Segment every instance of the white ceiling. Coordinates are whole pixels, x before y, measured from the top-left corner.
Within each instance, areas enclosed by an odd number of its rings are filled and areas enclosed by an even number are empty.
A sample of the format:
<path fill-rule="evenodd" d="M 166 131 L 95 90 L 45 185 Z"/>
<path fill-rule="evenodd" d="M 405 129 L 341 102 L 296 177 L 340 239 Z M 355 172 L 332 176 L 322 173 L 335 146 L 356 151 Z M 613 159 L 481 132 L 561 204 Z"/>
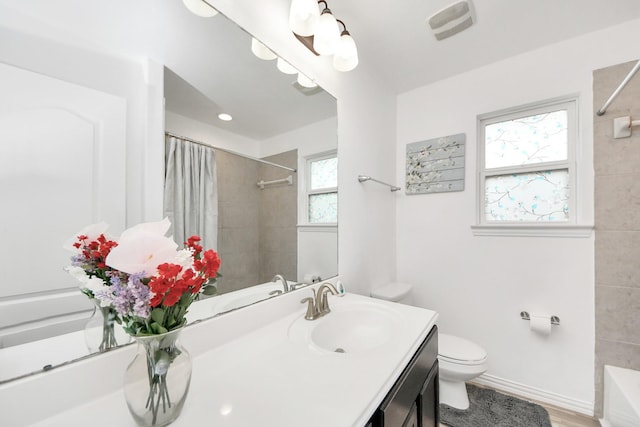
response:
<path fill-rule="evenodd" d="M 19 21 L 22 30 L 93 45 L 133 55 L 150 57 L 170 68 L 175 73 L 167 73 L 167 107 L 177 112 L 204 121 L 223 110 L 235 116 L 235 121 L 224 125 L 226 129 L 252 138 L 263 139 L 335 115 L 335 101 L 323 91 L 320 95 L 307 96 L 291 87 L 295 78 L 275 71 L 275 63 L 258 60 L 249 53 L 250 37 L 220 15 L 205 21 L 186 11 L 180 0 L 0 0 L 0 25 L 12 27 Z M 477 22 L 470 28 L 444 41 L 436 41 L 426 22 L 427 17 L 458 0 L 326 0 L 335 16 L 344 21 L 358 45 L 361 66 L 376 74 L 384 85 L 399 93 L 521 53 L 640 17 L 640 0 L 472 0 Z M 630 41 L 629 49 L 637 49 L 635 41 Z"/>
<path fill-rule="evenodd" d="M 377 71 L 384 83 L 399 93 L 515 55 L 640 17 L 640 0 L 470 0 L 475 7 L 476 23 L 472 27 L 448 39 L 436 41 L 427 24 L 427 17 L 459 0 L 327 0 L 334 15 L 345 22 L 359 49 L 360 65 Z M 637 41 L 630 41 L 629 49 L 638 50 Z"/>

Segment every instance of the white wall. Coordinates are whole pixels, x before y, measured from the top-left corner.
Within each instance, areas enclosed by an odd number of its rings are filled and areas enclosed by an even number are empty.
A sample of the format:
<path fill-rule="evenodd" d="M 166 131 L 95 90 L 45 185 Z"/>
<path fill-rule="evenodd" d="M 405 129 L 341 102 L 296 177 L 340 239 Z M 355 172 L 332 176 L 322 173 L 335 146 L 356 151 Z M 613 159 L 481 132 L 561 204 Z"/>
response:
<path fill-rule="evenodd" d="M 214 6 L 304 73 L 314 79 L 338 100 L 339 200 L 339 271 L 349 292 L 368 293 L 371 287 L 390 281 L 395 276 L 395 219 L 394 196 L 388 189 L 360 184 L 357 180 L 357 174 L 368 174 L 382 180 L 393 180 L 395 169 L 393 161 L 395 154 L 395 97 L 384 89 L 384 85 L 372 78 L 367 71 L 366 61 L 362 57 L 359 67 L 348 73 L 340 73 L 332 70 L 330 58 L 316 57 L 297 41 L 288 28 L 289 0 L 273 0 L 267 8 L 261 0 L 210 0 Z"/>
<path fill-rule="evenodd" d="M 406 143 L 464 132 L 467 138 L 465 188 L 463 192 L 408 196 L 400 196 L 397 206 L 397 279 L 401 281 L 414 283 L 417 304 L 440 312 L 440 330 L 469 338 L 483 346 L 488 352 L 490 364 L 488 379 L 510 387 L 522 387 L 524 392 L 549 398 L 561 404 L 587 412 L 591 411 L 594 397 L 594 238 L 492 237 L 473 237 L 470 228 L 476 217 L 476 115 L 568 94 L 579 94 L 580 137 L 578 159 L 580 223 L 593 224 L 593 139 L 592 70 L 637 58 L 637 51 L 628 48 L 628 40 L 637 40 L 640 35 L 640 20 L 629 23 L 524 54 L 402 94 L 398 99 L 397 165 L 396 181 L 403 182 Z M 540 337 L 528 330 L 528 322 L 521 320 L 519 314 L 521 310 L 542 311 L 559 316 L 562 323 L 547 337 Z"/>

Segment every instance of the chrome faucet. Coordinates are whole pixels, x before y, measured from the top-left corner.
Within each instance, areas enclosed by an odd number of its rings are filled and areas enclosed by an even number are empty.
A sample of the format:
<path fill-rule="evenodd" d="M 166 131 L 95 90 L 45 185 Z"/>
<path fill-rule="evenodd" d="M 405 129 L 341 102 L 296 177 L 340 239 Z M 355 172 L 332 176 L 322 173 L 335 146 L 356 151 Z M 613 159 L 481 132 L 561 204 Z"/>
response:
<path fill-rule="evenodd" d="M 327 294 L 330 293 L 334 295 L 341 295 L 331 283 L 326 282 L 321 285 L 316 292 L 312 287 L 311 289 L 314 297 L 308 297 L 301 300 L 301 304 L 308 303 L 307 312 L 305 316 L 305 320 L 314 320 L 330 312 L 330 309 L 328 303 Z"/>
<path fill-rule="evenodd" d="M 271 281 L 275 283 L 280 280 L 283 285 L 283 293 L 286 293 L 290 291 L 289 286 L 286 280 L 282 275 L 278 274 L 276 274 Z"/>

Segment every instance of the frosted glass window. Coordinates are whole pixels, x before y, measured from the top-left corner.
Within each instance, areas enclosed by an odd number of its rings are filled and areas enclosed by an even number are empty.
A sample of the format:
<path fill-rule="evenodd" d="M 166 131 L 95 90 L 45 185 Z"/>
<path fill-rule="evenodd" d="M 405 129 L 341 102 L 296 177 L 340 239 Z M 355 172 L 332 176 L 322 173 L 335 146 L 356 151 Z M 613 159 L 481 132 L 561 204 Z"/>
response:
<path fill-rule="evenodd" d="M 567 110 L 561 110 L 518 118 L 487 125 L 485 129 L 485 165 L 486 169 L 568 160 L 568 114 Z"/>
<path fill-rule="evenodd" d="M 565 169 L 557 170 L 492 176 L 485 179 L 485 217 L 487 221 L 566 222 L 569 218 L 569 171 Z"/>
<path fill-rule="evenodd" d="M 337 217 L 338 213 L 338 201 L 337 192 L 333 192 L 329 193 L 310 194 L 309 196 L 308 210 L 309 208 L 308 217 L 310 223 L 337 223 L 338 219 Z"/>
<path fill-rule="evenodd" d="M 517 228 L 520 223 L 547 225 L 551 223 L 577 224 L 575 158 L 578 125 L 577 114 L 577 97 L 545 101 L 479 116 L 478 152 L 479 166 L 478 195 L 479 204 L 477 215 L 478 225 L 489 225 L 508 229 L 514 224 Z"/>
<path fill-rule="evenodd" d="M 314 190 L 330 188 L 334 188 L 338 186 L 337 167 L 337 156 L 320 160 L 314 160 L 310 162 L 310 190 Z"/>
<path fill-rule="evenodd" d="M 337 153 L 334 151 L 315 154 L 307 157 L 305 162 L 306 192 L 305 198 L 306 224 L 319 224 L 332 225 L 337 224 L 338 210 L 338 164 Z"/>

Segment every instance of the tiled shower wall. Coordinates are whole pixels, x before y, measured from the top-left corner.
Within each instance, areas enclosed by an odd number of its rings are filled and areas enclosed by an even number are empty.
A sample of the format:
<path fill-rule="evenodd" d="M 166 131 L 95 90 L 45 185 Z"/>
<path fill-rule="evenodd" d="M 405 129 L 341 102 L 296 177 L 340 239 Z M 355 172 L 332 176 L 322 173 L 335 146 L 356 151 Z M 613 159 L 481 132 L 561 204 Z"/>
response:
<path fill-rule="evenodd" d="M 631 138 L 613 139 L 613 118 L 630 115 L 635 120 L 640 119 L 640 75 L 636 75 L 611 105 L 604 116 L 598 117 L 595 113 L 615 90 L 634 65 L 635 61 L 594 71 L 594 157 L 595 181 L 595 320 L 596 324 L 595 373 L 596 390 L 595 411 L 597 416 L 602 416 L 603 388 L 603 368 L 605 364 L 640 370 L 640 127 L 634 127 Z"/>
<path fill-rule="evenodd" d="M 297 173 L 263 164 L 260 167 L 260 179 L 267 181 L 281 179 L 291 175 L 293 180 L 293 184 L 273 184 L 260 191 L 260 283 L 269 282 L 275 274 L 281 274 L 288 280 L 297 281 Z M 297 149 L 265 158 L 263 159 L 288 167 L 297 168 Z"/>
<path fill-rule="evenodd" d="M 218 293 L 226 293 L 259 283 L 260 256 L 259 251 L 259 225 L 260 191 L 256 184 L 259 178 L 259 163 L 249 159 L 223 152 L 219 150 L 216 153 L 216 161 L 218 192 L 218 251 L 222 262 L 220 271 L 223 276 L 218 283 Z"/>
<path fill-rule="evenodd" d="M 293 185 L 283 184 L 268 185 L 263 191 L 256 185 L 259 180 L 269 181 L 286 177 L 290 173 L 285 170 L 217 150 L 216 155 L 216 164 L 218 184 L 218 251 L 222 261 L 221 272 L 223 276 L 218 283 L 218 293 L 225 293 L 270 281 L 275 274 L 282 274 L 288 280 L 296 280 L 297 264 L 297 173 L 293 173 Z M 264 159 L 286 166 L 297 168 L 297 149 Z"/>

